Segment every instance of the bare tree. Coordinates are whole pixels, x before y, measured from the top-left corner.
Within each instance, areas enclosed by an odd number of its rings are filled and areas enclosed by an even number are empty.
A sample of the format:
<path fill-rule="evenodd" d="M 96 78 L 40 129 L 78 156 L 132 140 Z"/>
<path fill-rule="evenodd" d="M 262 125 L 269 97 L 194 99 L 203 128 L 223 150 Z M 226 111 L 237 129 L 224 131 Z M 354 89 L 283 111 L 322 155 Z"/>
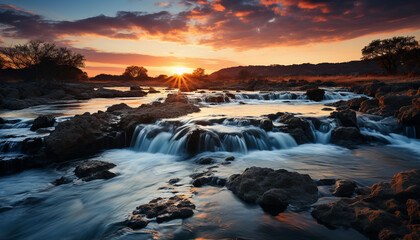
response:
<path fill-rule="evenodd" d="M 3 59 L 5 63 L 5 67 L 8 67 L 18 69 L 29 68 L 42 63 L 49 62 L 57 65 L 70 66 L 78 68 L 84 67 L 85 59 L 83 55 L 76 53 L 69 49 L 64 47 L 58 48 L 54 43 L 41 41 L 42 40 L 32 40 L 26 44 L 13 46 L 0 49 L 0 54 Z"/>

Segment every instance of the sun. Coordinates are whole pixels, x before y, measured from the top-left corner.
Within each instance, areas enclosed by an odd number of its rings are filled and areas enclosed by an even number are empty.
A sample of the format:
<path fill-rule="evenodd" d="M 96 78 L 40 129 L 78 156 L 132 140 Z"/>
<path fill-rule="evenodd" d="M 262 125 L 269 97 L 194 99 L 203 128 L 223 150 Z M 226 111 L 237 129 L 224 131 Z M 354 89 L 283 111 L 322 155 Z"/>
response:
<path fill-rule="evenodd" d="M 180 76 L 187 72 L 188 71 L 187 68 L 183 67 L 181 67 L 178 66 L 173 68 L 174 69 L 174 73 Z"/>

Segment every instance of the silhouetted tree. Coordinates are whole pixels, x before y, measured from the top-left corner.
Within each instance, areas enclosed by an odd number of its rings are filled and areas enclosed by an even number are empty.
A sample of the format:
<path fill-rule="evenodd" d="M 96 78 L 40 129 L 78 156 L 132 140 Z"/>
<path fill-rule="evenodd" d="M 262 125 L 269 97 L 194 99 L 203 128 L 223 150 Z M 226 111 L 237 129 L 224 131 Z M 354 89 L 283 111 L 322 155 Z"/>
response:
<path fill-rule="evenodd" d="M 414 68 L 420 68 L 420 47 L 417 47 L 413 49 L 405 52 L 403 55 L 402 61 L 402 65 L 407 67 L 411 70 Z"/>
<path fill-rule="evenodd" d="M 147 69 L 141 66 L 128 66 L 122 75 L 124 77 L 127 79 L 132 80 L 141 80 L 147 78 L 148 78 L 147 71 Z"/>
<path fill-rule="evenodd" d="M 33 40 L 25 44 L 2 48 L 0 50 L 0 54 L 4 61 L 4 65 L 8 68 L 21 69 L 34 67 L 34 66 L 46 63 L 52 63 L 58 66 L 69 66 L 77 68 L 81 68 L 85 66 L 84 65 L 85 59 L 83 55 L 76 53 L 69 49 L 64 47 L 57 47 L 54 43 L 50 42 L 46 42 L 39 40 Z"/>
<path fill-rule="evenodd" d="M 394 73 L 398 71 L 398 67 L 402 65 L 404 61 L 404 56 L 406 56 L 408 52 L 412 51 L 414 49 L 418 48 L 419 44 L 412 35 L 408 37 L 394 37 L 389 39 L 377 40 L 372 41 L 369 45 L 365 46 L 362 50 L 363 60 L 375 60 L 379 67 L 383 68 L 389 73 Z"/>
<path fill-rule="evenodd" d="M 192 76 L 194 78 L 203 78 L 205 75 L 205 69 L 201 68 L 197 68 L 193 71 Z"/>

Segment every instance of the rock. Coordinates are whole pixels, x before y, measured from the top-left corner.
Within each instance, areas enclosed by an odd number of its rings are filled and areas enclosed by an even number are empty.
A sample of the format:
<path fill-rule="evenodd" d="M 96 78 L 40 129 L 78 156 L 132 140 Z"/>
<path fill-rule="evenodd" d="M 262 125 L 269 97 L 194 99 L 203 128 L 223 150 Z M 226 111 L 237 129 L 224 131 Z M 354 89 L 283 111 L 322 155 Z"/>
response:
<path fill-rule="evenodd" d="M 230 156 L 230 157 L 225 158 L 225 161 L 234 161 L 235 157 L 234 156 Z"/>
<path fill-rule="evenodd" d="M 246 202 L 251 203 L 257 203 L 263 206 L 264 209 L 268 209 L 272 213 L 284 210 L 284 205 L 291 204 L 298 206 L 303 206 L 316 202 L 318 197 L 318 190 L 314 181 L 307 175 L 294 172 L 289 172 L 283 169 L 275 170 L 267 168 L 252 167 L 247 169 L 241 174 L 237 174 L 230 176 L 226 185 L 233 193 Z M 265 199 L 263 195 L 267 192 Z M 276 200 L 272 199 L 274 198 L 279 198 Z"/>
<path fill-rule="evenodd" d="M 327 108 L 323 108 L 320 110 L 325 111 L 332 111 L 335 109 L 331 108 L 325 107 Z"/>
<path fill-rule="evenodd" d="M 308 99 L 315 101 L 322 101 L 324 97 L 325 93 L 325 90 L 317 88 L 313 88 L 306 91 L 306 95 L 308 96 Z"/>
<path fill-rule="evenodd" d="M 408 105 L 410 106 L 405 106 L 400 108 L 398 112 L 399 112 L 397 116 L 398 120 L 399 123 L 404 125 L 415 126 L 417 125 L 418 127 L 420 124 L 420 110 L 419 110 L 415 107 L 412 105 Z"/>
<path fill-rule="evenodd" d="M 139 215 L 131 215 L 128 220 L 125 221 L 125 224 L 129 227 L 133 229 L 140 229 L 146 227 L 148 225 L 149 221 L 144 219 Z"/>
<path fill-rule="evenodd" d="M 197 163 L 198 163 L 202 165 L 206 165 L 215 163 L 215 160 L 213 158 L 207 157 L 202 157 L 204 158 L 200 158 Z"/>
<path fill-rule="evenodd" d="M 257 201 L 264 211 L 269 213 L 274 216 L 277 215 L 287 209 L 288 204 L 287 199 L 287 194 L 281 189 L 271 189 L 263 193 L 262 197 Z"/>
<path fill-rule="evenodd" d="M 40 116 L 35 119 L 33 123 L 33 124 L 30 129 L 31 131 L 35 131 L 39 129 L 39 128 L 43 128 L 52 127 L 56 121 L 54 117 L 51 115 L 43 115 L 45 116 Z"/>
<path fill-rule="evenodd" d="M 39 152 L 43 146 L 43 143 L 42 138 L 26 138 L 22 143 L 22 153 L 27 154 L 34 154 Z"/>
<path fill-rule="evenodd" d="M 203 176 L 195 179 L 194 180 L 192 184 L 195 187 L 200 187 L 204 185 L 219 186 L 221 187 L 225 186 L 226 183 L 226 179 L 213 176 L 207 177 Z"/>
<path fill-rule="evenodd" d="M 57 162 L 96 153 L 101 150 L 105 149 L 125 147 L 125 139 L 124 134 L 116 129 L 113 123 L 116 116 L 99 111 L 100 112 L 94 114 L 86 113 L 82 115 L 77 115 L 69 120 L 58 123 L 54 131 L 44 138 L 46 150 L 48 158 Z"/>
<path fill-rule="evenodd" d="M 89 181 L 97 179 L 109 179 L 116 176 L 116 174 L 109 171 L 108 170 L 115 167 L 116 165 L 112 163 L 102 161 L 94 160 L 89 160 L 91 161 L 86 161 L 76 167 L 74 171 L 75 175 L 85 181 Z"/>
<path fill-rule="evenodd" d="M 326 178 L 328 179 L 320 179 L 316 181 L 317 185 L 320 186 L 325 186 L 334 185 L 336 183 L 336 179 L 330 179 Z"/>
<path fill-rule="evenodd" d="M 359 129 L 355 127 L 335 127 L 331 133 L 331 143 L 342 146 L 351 148 L 357 145 L 365 143 L 365 139 L 364 135 L 361 134 Z"/>
<path fill-rule="evenodd" d="M 357 185 L 354 181 L 350 180 L 339 180 L 335 183 L 333 195 L 335 196 L 342 197 L 351 197 L 355 192 Z"/>
<path fill-rule="evenodd" d="M 187 95 L 183 94 L 168 94 L 166 100 L 165 98 L 165 103 L 177 103 L 175 102 L 189 103 L 189 100 Z"/>
<path fill-rule="evenodd" d="M 178 178 L 173 178 L 169 180 L 168 183 L 172 185 L 175 184 L 181 180 Z"/>
<path fill-rule="evenodd" d="M 113 105 L 112 106 L 107 108 L 107 112 L 117 112 L 117 111 L 119 112 L 127 110 L 131 110 L 132 108 L 128 106 L 128 105 L 124 103 L 122 103 Z"/>
<path fill-rule="evenodd" d="M 420 97 L 416 97 L 418 98 L 414 98 L 412 101 L 413 106 L 414 105 L 417 110 L 420 110 Z"/>
<path fill-rule="evenodd" d="M 398 95 L 394 93 L 389 93 L 379 98 L 379 103 L 381 106 L 381 108 L 389 107 L 389 108 L 397 110 L 402 107 L 404 106 L 411 105 L 412 103 L 412 97 L 404 95 Z"/>
<path fill-rule="evenodd" d="M 337 112 L 337 111 L 331 113 L 330 116 L 336 118 L 341 126 L 348 127 L 354 127 L 358 128 L 356 114 L 357 113 L 351 110 L 344 110 L 346 111 L 341 111 Z"/>
<path fill-rule="evenodd" d="M 264 130 L 267 131 L 271 131 L 273 128 L 273 124 L 271 120 L 269 119 L 262 119 L 260 122 L 260 123 L 259 127 Z"/>
<path fill-rule="evenodd" d="M 130 91 L 142 91 L 143 89 L 139 86 L 130 86 Z"/>
<path fill-rule="evenodd" d="M 150 87 L 148 91 L 149 95 L 151 93 L 159 93 L 161 92 L 152 87 Z"/>
<path fill-rule="evenodd" d="M 363 101 L 360 105 L 359 111 L 364 113 L 371 114 L 377 114 L 379 110 L 379 100 L 377 99 L 370 99 Z"/>
<path fill-rule="evenodd" d="M 420 229 L 412 226 L 419 224 L 420 216 L 420 207 L 419 203 L 420 195 L 419 189 L 420 185 L 420 168 L 408 171 L 399 173 L 395 175 L 390 182 L 382 182 L 375 184 L 368 191 L 368 188 L 358 195 L 353 198 L 344 198 L 334 203 L 324 204 L 317 206 L 313 209 L 312 214 L 320 223 L 325 225 L 330 228 L 345 227 L 351 227 L 372 239 L 410 239 L 417 236 Z"/>
<path fill-rule="evenodd" d="M 347 103 L 350 109 L 356 110 L 356 111 L 360 109 L 361 103 L 369 99 L 365 97 L 359 97 L 361 98 L 350 99 Z"/>
<path fill-rule="evenodd" d="M 53 182 L 51 183 L 54 184 L 56 186 L 57 186 L 70 183 L 72 182 L 72 179 L 62 176 L 64 177 L 62 177 L 58 179 L 57 179 Z"/>
<path fill-rule="evenodd" d="M 154 199 L 147 204 L 140 205 L 134 210 L 129 218 L 125 223 L 128 226 L 134 229 L 144 228 L 150 221 L 144 218 L 151 219 L 155 219 L 157 223 L 168 221 L 175 219 L 182 219 L 190 217 L 194 214 L 193 209 L 195 209 L 195 205 L 188 199 L 182 195 L 177 195 L 168 199 L 160 198 Z"/>
<path fill-rule="evenodd" d="M 292 135 L 298 144 L 302 144 L 312 142 L 314 141 L 312 131 L 309 123 L 307 120 L 297 117 L 296 117 L 291 114 L 285 114 L 280 117 L 280 122 L 281 122 L 288 125 L 280 128 L 281 131 L 286 132 Z"/>
<path fill-rule="evenodd" d="M 409 220 L 409 224 L 419 224 L 420 222 L 420 206 L 419 201 L 418 201 L 414 199 L 408 199 L 406 202 L 407 216 L 408 214 Z"/>

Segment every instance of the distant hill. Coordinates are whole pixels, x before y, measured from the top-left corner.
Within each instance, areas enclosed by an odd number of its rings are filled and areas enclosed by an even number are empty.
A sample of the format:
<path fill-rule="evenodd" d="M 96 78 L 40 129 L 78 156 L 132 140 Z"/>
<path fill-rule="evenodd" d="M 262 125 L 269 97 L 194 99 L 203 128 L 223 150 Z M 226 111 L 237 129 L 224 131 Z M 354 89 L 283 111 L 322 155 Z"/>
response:
<path fill-rule="evenodd" d="M 351 62 L 339 63 L 329 63 L 311 64 L 307 63 L 305 64 L 283 65 L 257 66 L 242 66 L 225 68 L 215 72 L 210 75 L 210 79 L 240 78 L 245 75 L 256 77 L 268 77 L 291 76 L 303 75 L 312 76 L 319 76 L 321 75 L 325 76 L 332 75 L 355 75 L 373 73 L 384 73 L 384 71 L 377 66 L 375 62 L 369 62 L 365 63 L 360 61 L 349 61 Z"/>

